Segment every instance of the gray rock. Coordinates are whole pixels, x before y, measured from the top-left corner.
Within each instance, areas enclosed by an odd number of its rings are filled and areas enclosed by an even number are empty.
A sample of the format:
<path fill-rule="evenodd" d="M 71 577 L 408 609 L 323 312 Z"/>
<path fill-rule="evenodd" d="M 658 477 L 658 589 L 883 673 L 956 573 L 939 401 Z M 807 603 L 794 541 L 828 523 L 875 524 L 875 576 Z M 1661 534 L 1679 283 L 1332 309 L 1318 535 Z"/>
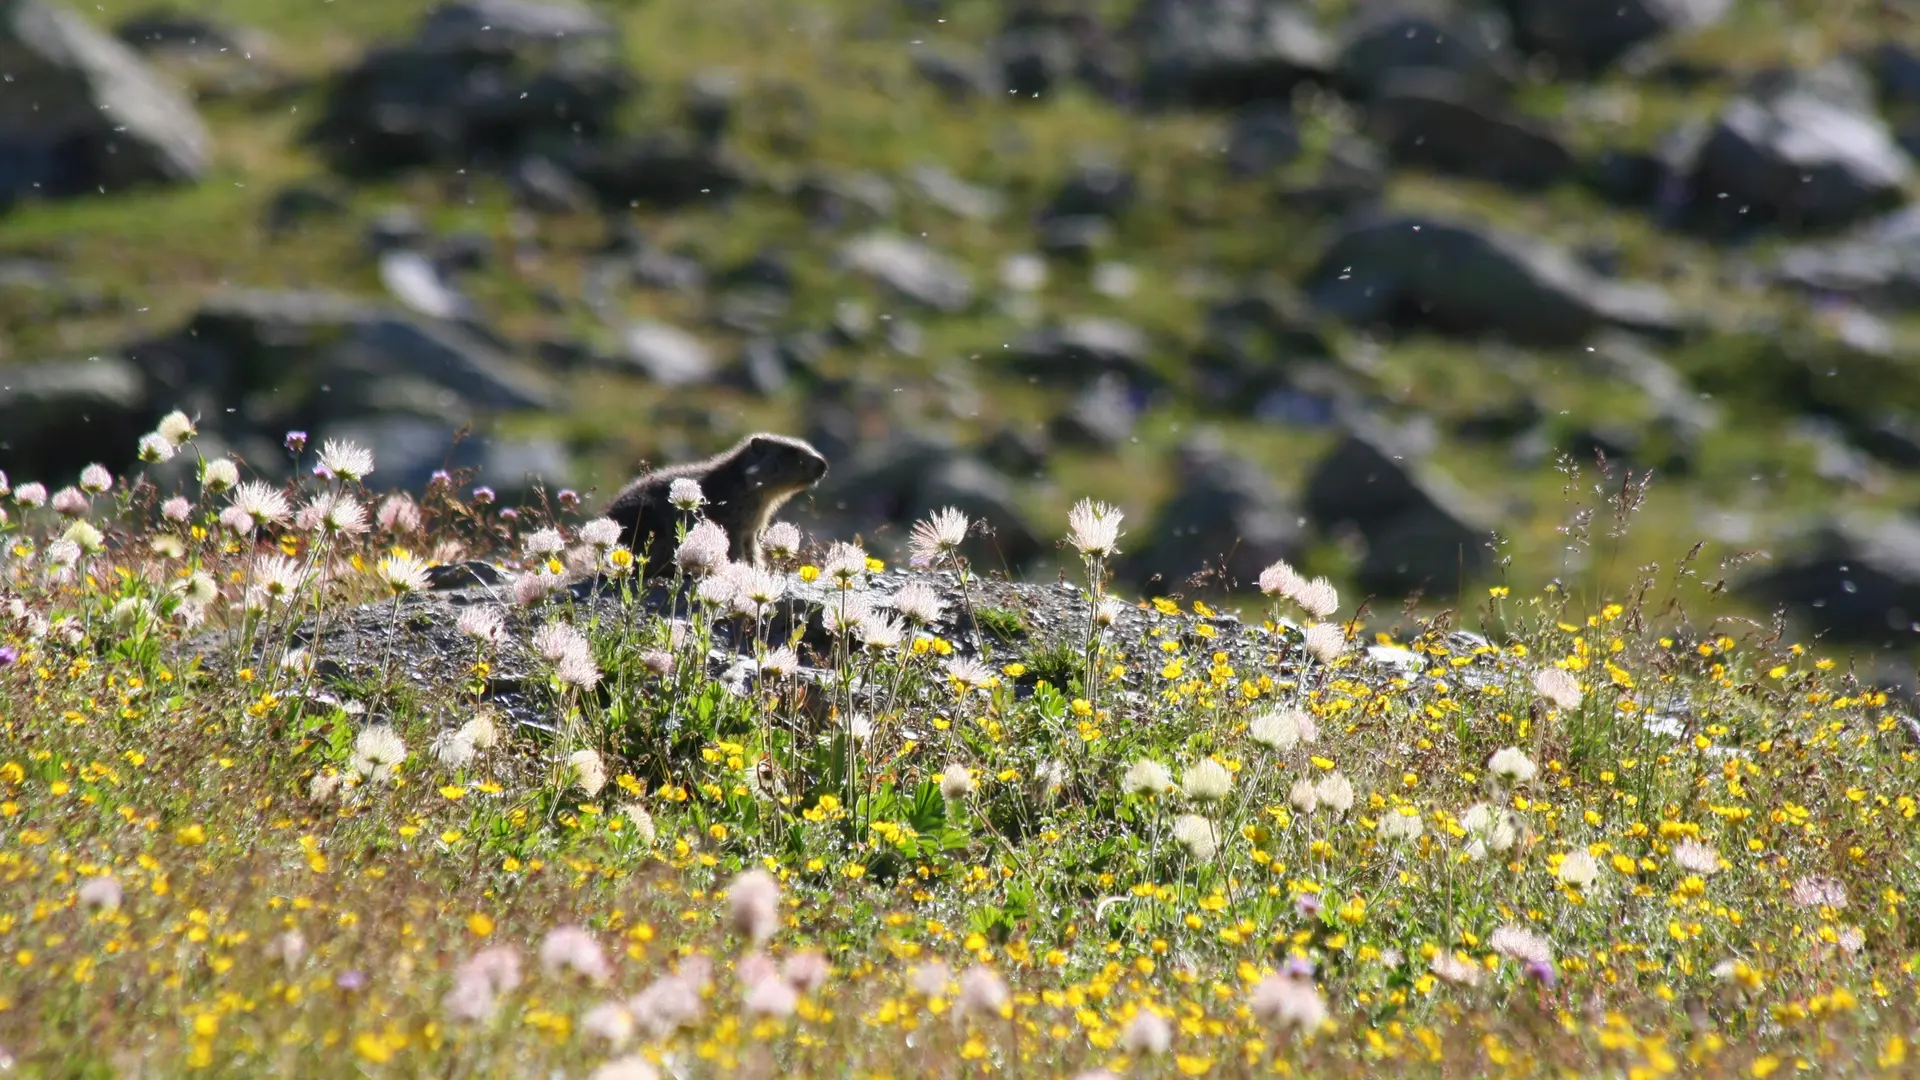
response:
<path fill-rule="evenodd" d="M 1776 557 L 1773 567 L 1754 574 L 1739 584 L 1739 592 L 1755 602 L 1786 607 L 1812 631 L 1847 642 L 1884 644 L 1908 649 L 1920 638 L 1920 519 L 1855 511 L 1811 526 L 1785 542 L 1786 554 Z"/>
<path fill-rule="evenodd" d="M 982 525 L 981 533 L 970 537 L 963 550 L 977 568 L 1017 571 L 1039 555 L 1043 542 L 1024 511 L 1020 508 L 1012 481 L 987 463 L 966 455 L 950 455 L 935 463 L 910 493 L 897 520 L 904 525 L 924 518 L 943 507 L 954 506 Z"/>
<path fill-rule="evenodd" d="M 634 82 L 618 61 L 618 40 L 610 25 L 584 5 L 562 0 L 466 0 L 437 7 L 422 22 L 412 40 L 375 49 L 330 81 L 321 118 L 309 134 L 344 171 L 379 174 L 419 165 L 507 164 L 527 155 L 570 151 L 609 131 Z"/>
<path fill-rule="evenodd" d="M 1683 326 L 1672 301 L 1658 287 L 1602 280 L 1564 250 L 1543 240 L 1455 221 L 1404 214 L 1363 218 L 1334 240 L 1308 275 L 1303 287 L 1321 310 L 1356 323 L 1415 326 L 1463 336 L 1491 335 L 1522 343 L 1555 346 L 1574 345 L 1607 324 L 1662 335 L 1677 334 Z"/>
<path fill-rule="evenodd" d="M 1574 176 L 1577 167 L 1572 151 L 1547 124 L 1516 113 L 1494 101 L 1477 99 L 1463 79 L 1442 70 L 1402 71 L 1380 82 L 1366 114 L 1371 135 L 1379 139 L 1396 161 L 1525 189 L 1545 188 Z"/>
<path fill-rule="evenodd" d="M 1015 345 L 1011 355 L 1014 370 L 1052 381 L 1083 385 L 1102 374 L 1117 374 L 1138 388 L 1158 387 L 1164 380 L 1147 364 L 1152 345 L 1144 332 L 1126 321 L 1104 317 L 1080 317 L 1037 330 Z"/>
<path fill-rule="evenodd" d="M 1306 389 L 1298 385 L 1303 365 L 1323 365 L 1338 359 L 1334 347 L 1302 298 L 1285 290 L 1255 290 L 1215 305 L 1206 314 L 1203 336 L 1191 362 L 1199 392 L 1214 406 L 1241 411 L 1254 410 L 1275 393 Z"/>
<path fill-rule="evenodd" d="M 145 381 L 136 366 L 118 357 L 97 357 L 84 360 L 40 362 L 0 367 L 0 465 L 10 472 L 15 483 L 39 479 L 55 487 L 92 461 L 130 461 L 138 438 L 157 418 L 160 411 L 150 402 Z"/>
<path fill-rule="evenodd" d="M 955 215 L 973 221 L 991 221 L 1005 210 L 1006 199 L 993 190 L 964 181 L 942 166 L 924 163 L 909 169 L 909 178 L 928 200 Z"/>
<path fill-rule="evenodd" d="M 799 185 L 793 196 L 812 221 L 826 225 L 873 224 L 893 219 L 898 201 L 894 188 L 887 178 L 877 173 L 861 170 L 816 170 L 808 174 Z"/>
<path fill-rule="evenodd" d="M 908 299 L 940 312 L 957 313 L 966 310 L 974 300 L 971 276 L 959 264 L 919 242 L 894 233 L 876 232 L 855 239 L 842 248 L 840 258 L 845 267 L 870 278 Z"/>
<path fill-rule="evenodd" d="M 1376 96 L 1396 75 L 1415 71 L 1449 72 L 1469 93 L 1501 92 L 1517 82 L 1517 58 L 1507 20 L 1497 12 L 1471 10 L 1440 0 L 1398 0 L 1392 3 L 1366 5 L 1343 30 L 1334 77 L 1342 92 L 1364 101 Z"/>
<path fill-rule="evenodd" d="M 915 50 L 913 57 L 914 70 L 924 80 L 936 88 L 952 103 L 959 104 L 996 94 L 999 88 L 997 77 L 982 60 L 946 51 L 923 48 Z"/>
<path fill-rule="evenodd" d="M 1075 397 L 1054 421 L 1051 430 L 1056 441 L 1063 445 L 1076 445 L 1110 452 L 1119 448 L 1132 436 L 1137 418 L 1135 405 L 1124 381 L 1115 375 L 1101 375 Z"/>
<path fill-rule="evenodd" d="M 1730 7 L 1730 0 L 1503 0 L 1511 15 L 1518 44 L 1529 51 L 1551 56 L 1563 67 L 1578 73 L 1593 73 L 1606 68 L 1643 43 L 1716 23 Z"/>
<path fill-rule="evenodd" d="M 1489 566 L 1489 518 L 1457 484 L 1380 433 L 1363 427 L 1350 434 L 1313 468 L 1306 489 L 1306 511 L 1316 528 L 1332 534 L 1352 529 L 1364 539 L 1367 551 L 1355 577 L 1363 589 L 1391 595 L 1404 595 L 1416 589 L 1448 594 Z"/>
<path fill-rule="evenodd" d="M 1042 212 L 1044 218 L 1096 217 L 1115 222 L 1124 217 L 1137 199 L 1137 185 L 1134 173 L 1113 161 L 1091 159 L 1079 162 L 1062 182 Z"/>
<path fill-rule="evenodd" d="M 1781 254 L 1772 272 L 1777 281 L 1823 296 L 1837 296 L 1874 306 L 1896 309 L 1920 305 L 1920 206 L 1906 208 L 1862 225 L 1841 239 L 1793 247 Z"/>
<path fill-rule="evenodd" d="M 725 69 L 710 69 L 693 74 L 683 87 L 682 112 L 689 127 L 699 139 L 711 143 L 723 137 L 731 125 L 742 95 L 741 80 L 735 72 Z"/>
<path fill-rule="evenodd" d="M 430 49 L 517 49 L 557 43 L 587 41 L 611 43 L 617 35 L 614 26 L 586 5 L 568 0 L 461 0 L 436 7 L 421 23 L 415 41 Z"/>
<path fill-rule="evenodd" d="M 1243 177 L 1257 176 L 1292 162 L 1300 156 L 1302 149 L 1298 124 L 1288 103 L 1262 102 L 1244 107 L 1236 112 L 1231 123 L 1224 152 L 1229 171 Z"/>
<path fill-rule="evenodd" d="M 872 529 L 879 524 L 894 526 L 878 535 L 866 534 L 871 551 L 903 551 L 906 532 L 911 523 L 943 507 L 954 506 L 988 526 L 991 531 L 971 536 L 963 550 L 980 570 L 1022 567 L 1039 553 L 1042 542 L 1017 503 L 1012 481 L 992 466 L 966 454 L 945 438 L 913 434 L 871 437 L 859 446 L 848 445 L 800 513 L 809 507 L 827 530 L 844 534 Z"/>
<path fill-rule="evenodd" d="M 715 366 L 710 350 L 700 339 L 680 328 L 657 321 L 641 321 L 628 326 L 623 335 L 623 354 L 625 359 L 660 384 L 671 387 L 700 384 L 713 378 Z"/>
<path fill-rule="evenodd" d="M 1729 229 L 1776 222 L 1792 226 L 1819 228 L 1849 224 L 1900 204 L 1914 163 L 1873 109 L 1856 77 L 1831 70 L 1789 74 L 1759 86 L 1726 106 L 1684 173 L 1698 216 Z"/>
<path fill-rule="evenodd" d="M 593 209 L 593 197 L 591 191 L 575 177 L 546 157 L 530 156 L 521 159 L 515 164 L 508 178 L 517 202 L 528 209 L 543 213 L 582 213 Z"/>
<path fill-rule="evenodd" d="M 378 260 L 379 277 L 387 292 L 409 310 L 434 319 L 452 320 L 472 317 L 477 312 L 474 304 L 445 277 L 432 259 L 417 251 L 396 248 L 383 253 Z"/>
<path fill-rule="evenodd" d="M 373 377 L 417 380 L 452 391 L 464 410 L 550 409 L 559 395 L 551 382 L 467 327 L 413 317 L 334 293 L 239 289 L 213 296 L 176 334 L 135 347 L 133 357 L 163 394 L 195 403 L 205 416 L 223 416 L 227 409 L 247 402 L 274 401 L 272 413 L 314 428 L 308 417 L 327 411 L 322 397 L 335 380 Z"/>
<path fill-rule="evenodd" d="M 1298 560 L 1303 549 L 1300 513 L 1256 462 L 1225 450 L 1217 440 L 1202 438 L 1180 448 L 1177 494 L 1159 510 L 1143 548 L 1123 566 L 1123 573 L 1146 591 L 1163 592 L 1183 587 L 1192 577 L 1205 571 L 1221 572 L 1240 586 L 1255 581 L 1263 568 L 1280 559 Z M 1214 592 L 1227 583 L 1216 580 L 1210 583 Z"/>
<path fill-rule="evenodd" d="M 1154 104 L 1240 105 L 1259 100 L 1285 100 L 1300 83 L 1324 79 L 1333 66 L 1334 48 L 1305 5 L 1279 0 L 1143 0 L 1133 18 L 1128 34 L 1138 43 L 1142 62 L 1142 95 Z"/>
<path fill-rule="evenodd" d="M 5 92 L 0 94 L 0 205 L 23 196 L 59 197 L 124 189 L 148 183 L 180 183 L 200 180 L 208 170 L 211 141 L 201 119 L 184 96 L 125 45 L 66 8 L 36 0 L 11 0 L 0 8 L 0 70 L 6 74 Z"/>
<path fill-rule="evenodd" d="M 258 35 L 235 30 L 208 18 L 164 7 L 157 7 L 124 19 L 115 26 L 114 35 L 129 47 L 143 53 L 203 53 L 240 52 L 263 45 Z"/>
<path fill-rule="evenodd" d="M 745 187 L 753 177 L 748 163 L 732 150 L 670 132 L 657 132 L 629 140 L 570 144 L 556 160 L 585 184 L 608 210 L 624 210 L 641 203 L 670 208 L 692 203 L 722 200 Z"/>

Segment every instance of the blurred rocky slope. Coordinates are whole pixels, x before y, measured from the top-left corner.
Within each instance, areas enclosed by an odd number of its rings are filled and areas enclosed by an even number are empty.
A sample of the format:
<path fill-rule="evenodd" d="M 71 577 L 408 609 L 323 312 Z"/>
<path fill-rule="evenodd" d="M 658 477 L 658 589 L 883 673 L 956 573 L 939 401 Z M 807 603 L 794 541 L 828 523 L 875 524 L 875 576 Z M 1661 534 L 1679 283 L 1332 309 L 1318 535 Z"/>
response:
<path fill-rule="evenodd" d="M 194 408 L 211 436 L 271 475 L 288 429 L 371 444 L 385 483 L 416 488 L 444 467 L 521 498 L 538 486 L 613 489 L 635 465 L 709 451 L 758 426 L 812 437 L 835 465 L 800 518 L 886 549 L 913 517 L 951 503 L 990 523 L 976 565 L 1044 573 L 1067 501 L 1103 495 L 1129 511 L 1126 576 L 1148 591 L 1210 589 L 1284 555 L 1386 600 L 1417 592 L 1449 604 L 1505 577 L 1620 588 L 1704 538 L 1722 555 L 1761 549 L 1735 579 L 1754 611 L 1789 603 L 1810 629 L 1904 648 L 1920 633 L 1920 11 L 1866 0 L 822 0 L 816 3 L 340 0 L 310 9 L 246 0 L 171 8 L 0 0 L 0 469 L 59 481 L 90 460 L 122 467 L 136 437 L 166 408 Z M 1627 536 L 1579 510 L 1649 469 L 1657 477 Z"/>

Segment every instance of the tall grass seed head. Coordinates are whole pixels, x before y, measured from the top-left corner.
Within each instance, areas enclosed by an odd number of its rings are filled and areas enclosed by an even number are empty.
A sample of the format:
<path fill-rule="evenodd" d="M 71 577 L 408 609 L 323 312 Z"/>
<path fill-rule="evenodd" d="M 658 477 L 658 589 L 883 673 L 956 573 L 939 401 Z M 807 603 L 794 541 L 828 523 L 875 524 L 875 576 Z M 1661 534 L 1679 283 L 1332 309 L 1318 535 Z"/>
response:
<path fill-rule="evenodd" d="M 1307 713 L 1297 708 L 1266 709 L 1249 720 L 1248 737 L 1256 744 L 1279 753 L 1287 753 L 1302 744 L 1313 742 L 1317 736 L 1317 726 Z"/>
<path fill-rule="evenodd" d="M 1492 775 L 1509 784 L 1518 784 L 1527 782 L 1535 776 L 1537 771 L 1534 762 L 1523 752 L 1516 747 L 1508 746 L 1494 753 L 1488 763 L 1488 770 Z"/>
<path fill-rule="evenodd" d="M 1336 815 L 1345 814 L 1353 805 L 1355 798 L 1355 790 L 1351 782 L 1340 772 L 1336 770 L 1328 773 L 1317 782 L 1315 793 L 1319 806 Z"/>
<path fill-rule="evenodd" d="M 922 627 L 937 624 L 944 613 L 944 605 L 937 592 L 924 582 L 914 581 L 902 586 L 888 599 L 888 604 L 911 624 Z"/>
<path fill-rule="evenodd" d="M 605 954 L 590 932 L 580 926 L 568 924 L 553 928 L 544 936 L 539 949 L 539 960 L 541 968 L 552 976 L 574 975 L 596 984 L 604 983 L 611 973 Z"/>
<path fill-rule="evenodd" d="M 724 528 L 712 521 L 703 519 L 690 527 L 675 552 L 674 559 L 680 569 L 691 576 L 702 577 L 711 574 L 727 564 L 730 550 L 728 537 Z"/>
<path fill-rule="evenodd" d="M 621 808 L 621 813 L 641 841 L 643 846 L 651 847 L 657 839 L 657 827 L 651 814 L 639 802 L 627 802 Z"/>
<path fill-rule="evenodd" d="M 604 787 L 606 782 L 606 772 L 604 763 L 599 753 L 591 748 L 583 748 L 570 754 L 567 761 L 573 783 L 589 798 L 596 796 Z"/>
<path fill-rule="evenodd" d="M 1399 842 L 1411 842 L 1418 839 L 1424 832 L 1423 819 L 1415 808 L 1408 805 L 1389 809 L 1381 815 L 1376 825 L 1376 832 L 1385 840 Z"/>
<path fill-rule="evenodd" d="M 788 522 L 773 522 L 760 535 L 760 545 L 763 552 L 770 558 L 778 562 L 784 562 L 796 558 L 802 541 L 801 534 L 798 527 Z"/>
<path fill-rule="evenodd" d="M 966 515 L 956 508 L 949 506 L 933 512 L 929 517 L 914 524 L 908 538 L 909 557 L 913 564 L 923 566 L 931 565 L 942 558 L 953 556 L 964 542 L 971 528 L 971 523 Z"/>
<path fill-rule="evenodd" d="M 1120 1046 L 1128 1055 L 1136 1057 L 1159 1057 L 1170 1051 L 1174 1034 L 1172 1024 L 1161 1014 L 1149 1008 L 1141 1008 L 1121 1031 Z"/>
<path fill-rule="evenodd" d="M 1345 651 L 1347 643 L 1345 631 L 1336 623 L 1316 623 L 1307 627 L 1303 633 L 1305 651 L 1323 664 L 1330 664 Z"/>
<path fill-rule="evenodd" d="M 1307 1034 L 1318 1030 L 1328 1020 L 1329 1010 L 1326 1002 L 1310 979 L 1270 974 L 1254 985 L 1249 992 L 1248 1007 L 1254 1018 L 1265 1026 L 1282 1031 Z"/>
<path fill-rule="evenodd" d="M 1536 692 L 1551 705 L 1565 711 L 1571 711 L 1579 708 L 1585 696 L 1572 673 L 1557 667 L 1546 667 L 1535 674 L 1533 682 Z"/>
<path fill-rule="evenodd" d="M 1188 767 L 1182 774 L 1182 789 L 1187 798 L 1196 802 L 1209 803 L 1225 799 L 1232 791 L 1232 776 L 1224 766 L 1212 758 L 1204 758 Z"/>
<path fill-rule="evenodd" d="M 737 875 L 728 887 L 727 894 L 730 927 L 754 948 L 763 945 L 777 933 L 780 927 L 780 886 L 771 874 L 761 869 L 752 869 Z"/>
<path fill-rule="evenodd" d="M 975 787 L 975 782 L 971 773 L 965 766 L 958 763 L 952 763 L 945 768 L 939 779 L 939 787 L 943 798 L 949 801 L 962 800 L 972 793 Z"/>
<path fill-rule="evenodd" d="M 1278 560 L 1262 570 L 1258 578 L 1258 587 L 1260 592 L 1269 597 L 1277 599 L 1291 599 L 1296 595 L 1300 586 L 1304 584 L 1304 580 L 1292 566 L 1284 560 Z"/>
<path fill-rule="evenodd" d="M 1127 770 L 1121 782 L 1123 792 L 1132 795 L 1159 795 L 1172 791 L 1175 785 L 1171 775 L 1165 766 L 1151 759 L 1142 758 L 1134 762 Z"/>
<path fill-rule="evenodd" d="M 352 747 L 351 764 L 354 770 L 371 782 L 380 782 L 389 778 L 407 755 L 405 743 L 395 729 L 384 723 L 363 728 L 356 737 Z"/>
<path fill-rule="evenodd" d="M 1585 849 L 1577 848 L 1566 853 L 1556 872 L 1556 877 L 1563 883 L 1578 889 L 1585 889 L 1591 886 L 1599 876 L 1601 869 L 1599 862 Z"/>
<path fill-rule="evenodd" d="M 429 588 L 431 581 L 426 563 L 410 554 L 402 552 L 384 557 L 376 566 L 376 576 L 393 596 L 401 596 Z"/>
<path fill-rule="evenodd" d="M 1125 515 L 1118 509 L 1108 504 L 1083 498 L 1068 512 L 1069 543 L 1084 556 L 1108 559 L 1117 553 L 1117 542 L 1122 533 L 1120 527 Z"/>
<path fill-rule="evenodd" d="M 1217 856 L 1219 844 L 1219 834 L 1213 822 L 1202 815 L 1187 813 L 1177 817 L 1172 826 L 1172 835 L 1195 863 L 1209 863 Z"/>
<path fill-rule="evenodd" d="M 348 482 L 361 482 L 374 471 L 374 457 L 371 451 L 361 447 L 350 441 L 329 439 L 324 444 L 319 457 L 318 468 L 325 475 L 329 475 Z"/>
<path fill-rule="evenodd" d="M 582 542 L 603 553 L 618 545 L 623 537 L 620 525 L 611 519 L 602 517 L 583 524 L 579 530 L 579 537 Z"/>
<path fill-rule="evenodd" d="M 1011 995 L 1004 979 L 992 969 L 976 963 L 960 976 L 958 1001 L 960 1015 L 987 1019 L 998 1018 L 1010 1003 Z"/>
<path fill-rule="evenodd" d="M 75 518 L 81 517 L 89 512 L 90 504 L 88 496 L 79 489 L 69 486 L 56 491 L 51 498 L 51 506 L 54 511 L 64 517 Z"/>
<path fill-rule="evenodd" d="M 677 509 L 686 513 L 694 512 L 706 503 L 703 490 L 698 481 L 688 477 L 683 477 L 672 480 L 669 485 L 668 502 Z"/>
<path fill-rule="evenodd" d="M 110 471 L 100 464 L 94 463 L 85 467 L 80 473 L 79 482 L 80 489 L 90 495 L 97 495 L 108 491 L 113 485 L 114 479 Z"/>
<path fill-rule="evenodd" d="M 158 433 L 154 432 L 142 436 L 137 443 L 136 458 L 145 463 L 161 463 L 171 460 L 177 453 L 177 447 Z"/>

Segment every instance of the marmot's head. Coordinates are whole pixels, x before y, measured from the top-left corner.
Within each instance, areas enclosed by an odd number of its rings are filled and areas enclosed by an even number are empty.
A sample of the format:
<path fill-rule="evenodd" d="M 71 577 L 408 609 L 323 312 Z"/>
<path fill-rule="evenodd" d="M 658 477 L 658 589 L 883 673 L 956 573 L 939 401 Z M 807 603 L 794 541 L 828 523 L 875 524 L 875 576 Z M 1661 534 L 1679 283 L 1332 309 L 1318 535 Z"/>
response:
<path fill-rule="evenodd" d="M 771 489 L 776 491 L 795 492 L 810 488 L 827 473 L 827 460 L 808 443 L 799 439 L 769 434 L 757 434 L 746 438 L 737 453 L 740 473 L 750 487 L 757 490 Z"/>

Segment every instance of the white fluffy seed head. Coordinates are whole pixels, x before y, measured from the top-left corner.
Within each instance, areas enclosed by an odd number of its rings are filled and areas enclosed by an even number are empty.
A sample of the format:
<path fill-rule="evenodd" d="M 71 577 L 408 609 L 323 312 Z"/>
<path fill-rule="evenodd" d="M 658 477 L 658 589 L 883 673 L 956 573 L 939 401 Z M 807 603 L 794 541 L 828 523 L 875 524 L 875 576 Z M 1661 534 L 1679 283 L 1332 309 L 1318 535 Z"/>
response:
<path fill-rule="evenodd" d="M 735 876 L 726 893 L 732 929 L 755 947 L 762 945 L 778 932 L 780 925 L 779 907 L 781 892 L 778 882 L 764 869 L 752 869 Z"/>

